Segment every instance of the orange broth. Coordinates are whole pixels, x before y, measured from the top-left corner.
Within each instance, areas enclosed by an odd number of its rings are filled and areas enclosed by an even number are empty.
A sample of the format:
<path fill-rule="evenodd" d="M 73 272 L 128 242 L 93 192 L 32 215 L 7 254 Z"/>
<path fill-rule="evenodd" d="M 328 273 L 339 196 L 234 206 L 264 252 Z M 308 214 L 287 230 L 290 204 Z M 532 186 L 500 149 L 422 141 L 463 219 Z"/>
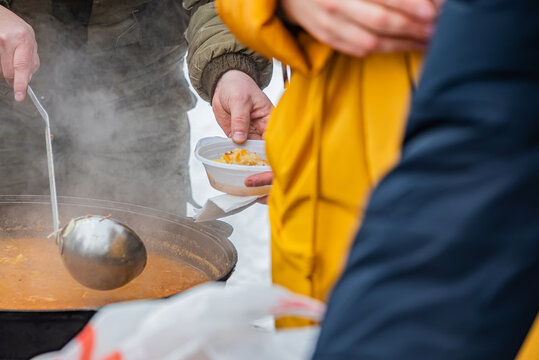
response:
<path fill-rule="evenodd" d="M 148 260 L 145 268 L 141 275 L 126 285 L 118 289 L 106 291 L 93 290 L 85 287 L 74 280 L 67 271 L 63 264 L 57 247 L 53 239 L 17 238 L 15 239 L 0 239 L 0 309 L 23 310 L 46 310 L 97 307 L 116 302 L 129 300 L 157 298 L 173 295 L 199 284 L 211 280 L 203 272 L 178 259 L 172 259 L 150 251 L 148 255 Z"/>

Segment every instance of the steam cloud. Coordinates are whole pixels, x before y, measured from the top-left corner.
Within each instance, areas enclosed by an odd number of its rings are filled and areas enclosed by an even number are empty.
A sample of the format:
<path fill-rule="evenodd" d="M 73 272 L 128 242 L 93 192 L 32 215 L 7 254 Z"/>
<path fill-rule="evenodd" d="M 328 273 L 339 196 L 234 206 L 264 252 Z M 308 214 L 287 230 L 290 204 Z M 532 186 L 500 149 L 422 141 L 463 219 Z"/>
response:
<path fill-rule="evenodd" d="M 97 198 L 132 203 L 184 214 L 186 201 L 191 196 L 187 162 L 189 157 L 189 128 L 186 111 L 194 106 L 194 99 L 182 74 L 182 61 L 186 45 L 143 48 L 137 42 L 141 32 L 133 18 L 127 18 L 108 26 L 91 24 L 88 28 L 62 23 L 43 9 L 42 13 L 34 9 L 20 9 L 19 13 L 29 10 L 32 15 L 28 20 L 34 27 L 38 41 L 41 67 L 32 80 L 32 86 L 50 115 L 53 140 L 58 195 Z M 29 99 L 22 104 L 14 104 L 9 93 L 1 98 L 0 118 L 7 119 L 13 129 L 4 127 L 3 136 L 13 140 L 1 146 L 5 161 L 11 161 L 11 165 L 2 165 L 5 175 L 0 191 L 5 194 L 48 194 L 48 186 L 43 124 Z"/>

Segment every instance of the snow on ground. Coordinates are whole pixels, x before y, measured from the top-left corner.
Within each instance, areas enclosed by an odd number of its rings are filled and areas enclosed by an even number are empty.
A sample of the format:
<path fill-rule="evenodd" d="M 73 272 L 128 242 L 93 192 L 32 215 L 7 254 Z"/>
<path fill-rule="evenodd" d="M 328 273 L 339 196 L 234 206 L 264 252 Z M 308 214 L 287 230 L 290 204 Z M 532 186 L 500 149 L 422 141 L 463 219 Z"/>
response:
<path fill-rule="evenodd" d="M 233 226 L 234 231 L 230 238 L 238 252 L 238 263 L 234 273 L 226 284 L 232 285 L 255 284 L 271 284 L 270 270 L 269 229 L 267 205 L 256 204 L 237 214 L 220 219 Z M 213 189 L 210 185 L 202 164 L 194 156 L 194 149 L 197 142 L 200 138 L 211 136 L 225 136 L 216 121 L 211 106 L 202 99 L 198 98 L 197 106 L 188 113 L 191 126 L 191 146 L 190 171 L 194 200 L 201 205 L 209 198 L 221 194 L 218 190 Z M 265 92 L 275 105 L 282 93 L 283 83 L 281 75 L 281 68 L 278 63 L 274 63 L 274 72 L 272 80 Z M 191 208 L 189 215 L 193 214 Z"/>

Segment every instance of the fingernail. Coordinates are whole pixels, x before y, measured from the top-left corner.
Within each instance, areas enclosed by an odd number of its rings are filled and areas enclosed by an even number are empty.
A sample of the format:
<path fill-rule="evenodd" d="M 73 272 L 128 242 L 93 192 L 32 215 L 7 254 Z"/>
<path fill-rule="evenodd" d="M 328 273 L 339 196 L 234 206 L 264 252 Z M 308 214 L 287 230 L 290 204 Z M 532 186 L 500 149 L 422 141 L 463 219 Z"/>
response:
<path fill-rule="evenodd" d="M 22 101 L 24 98 L 24 93 L 22 92 L 16 92 L 15 95 L 15 100 L 18 101 Z"/>
<path fill-rule="evenodd" d="M 246 182 L 245 183 L 247 187 L 251 187 L 255 185 L 254 184 L 253 180 L 248 179 L 244 181 Z"/>
<path fill-rule="evenodd" d="M 424 5 L 417 7 L 417 15 L 422 18 L 427 19 L 432 19 L 435 15 L 434 9 L 432 7 Z"/>
<path fill-rule="evenodd" d="M 244 142 L 246 137 L 244 132 L 234 132 L 233 135 L 233 140 L 236 142 Z"/>

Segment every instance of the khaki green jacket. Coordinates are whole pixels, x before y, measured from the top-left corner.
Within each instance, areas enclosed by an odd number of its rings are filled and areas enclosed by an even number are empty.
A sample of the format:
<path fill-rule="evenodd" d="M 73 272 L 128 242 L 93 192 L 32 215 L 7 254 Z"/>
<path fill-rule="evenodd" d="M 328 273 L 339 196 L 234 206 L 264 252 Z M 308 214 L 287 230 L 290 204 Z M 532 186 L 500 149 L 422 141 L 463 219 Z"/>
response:
<path fill-rule="evenodd" d="M 97 67 L 106 67 L 112 50 L 128 47 L 132 57 L 136 57 L 135 63 L 142 68 L 153 62 L 158 62 L 163 53 L 157 47 L 176 45 L 181 49 L 176 55 L 181 58 L 185 52 L 185 40 L 189 43 L 187 61 L 192 85 L 204 100 L 210 101 L 217 81 L 224 72 L 233 69 L 240 70 L 250 75 L 262 89 L 270 82 L 272 65 L 270 61 L 248 49 L 238 42 L 218 17 L 213 0 L 86 0 L 75 2 L 64 0 L 20 0 L 13 3 L 13 10 L 28 21 L 33 27 L 46 22 L 45 18 L 51 14 L 62 17 L 67 16 L 66 22 L 76 19 L 88 26 L 74 31 L 84 31 L 82 36 L 93 54 L 104 52 L 106 60 L 104 64 L 97 62 Z M 45 37 L 39 40 L 40 49 L 55 51 L 53 47 L 41 46 L 44 42 L 57 41 Z M 119 62 L 123 61 L 124 54 L 120 54 Z M 136 47 L 141 48 L 152 48 L 137 51 Z M 178 58 L 179 64 L 183 60 Z"/>
<path fill-rule="evenodd" d="M 187 61 L 191 83 L 195 89 L 204 100 L 211 101 L 216 84 L 223 73 L 232 69 L 240 70 L 250 75 L 261 88 L 266 87 L 271 78 L 272 70 L 272 62 L 242 45 L 230 32 L 218 17 L 214 2 L 207 0 L 183 0 L 183 5 L 190 15 L 189 24 L 185 36 L 189 45 L 188 50 Z M 134 9 L 144 1 L 138 0 L 93 0 L 91 23 L 103 21 L 108 23 L 121 20 L 121 15 Z M 179 4 L 179 0 L 160 0 L 164 2 L 169 1 Z M 171 36 L 178 35 L 183 38 L 180 34 L 170 34 Z M 111 6 L 116 8 L 111 12 Z M 143 33 L 146 29 L 140 29 Z M 149 26 L 156 26 L 154 23 Z"/>
<path fill-rule="evenodd" d="M 271 78 L 272 70 L 272 64 L 269 60 L 247 48 L 239 42 L 218 17 L 214 2 L 205 0 L 183 0 L 184 7 L 190 11 L 191 17 L 186 36 L 189 45 L 187 59 L 190 79 L 193 86 L 204 100 L 210 101 L 217 82 L 223 73 L 232 69 L 238 69 L 250 75 L 261 88 L 266 87 Z"/>

